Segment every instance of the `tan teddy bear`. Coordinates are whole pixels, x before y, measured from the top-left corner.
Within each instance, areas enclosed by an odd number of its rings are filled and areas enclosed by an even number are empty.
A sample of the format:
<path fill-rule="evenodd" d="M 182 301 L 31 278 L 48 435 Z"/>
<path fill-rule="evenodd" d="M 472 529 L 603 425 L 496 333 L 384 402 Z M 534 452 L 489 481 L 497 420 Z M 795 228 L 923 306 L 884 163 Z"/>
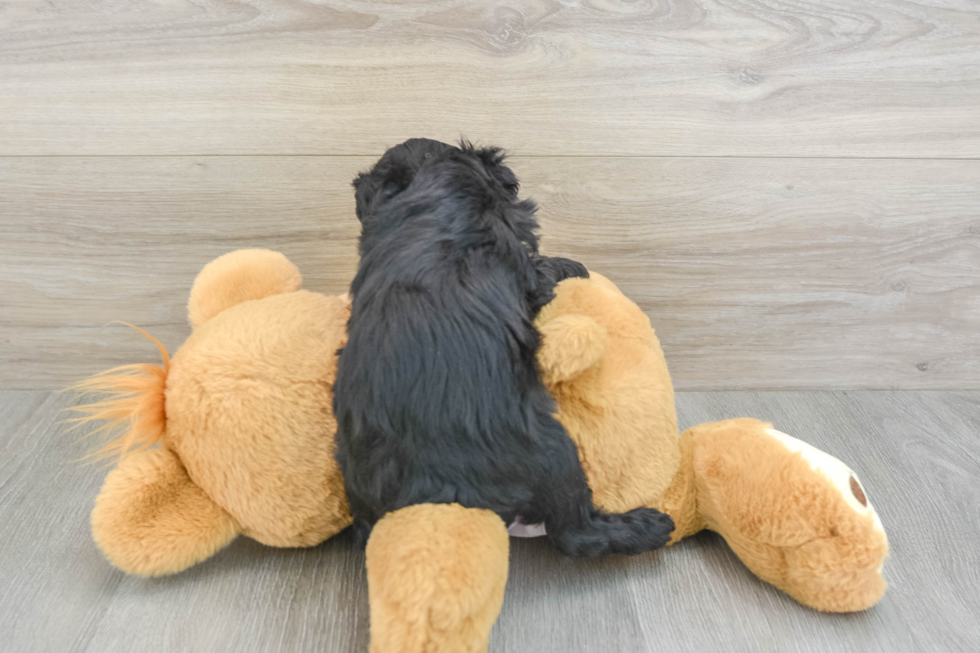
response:
<path fill-rule="evenodd" d="M 79 384 L 82 389 L 109 393 L 108 399 L 81 407 L 81 423 L 105 419 L 127 431 L 101 453 L 122 453 L 118 466 L 108 475 L 92 514 L 93 537 L 112 564 L 129 573 L 156 575 L 178 572 L 209 557 L 241 533 L 272 546 L 310 546 L 331 537 L 350 523 L 342 478 L 333 457 L 332 387 L 337 349 L 345 343 L 349 300 L 300 290 L 300 273 L 281 253 L 247 249 L 220 257 L 205 267 L 193 285 L 188 310 L 194 332 L 169 362 L 121 367 Z M 536 321 L 544 339 L 538 355 L 542 376 L 558 403 L 558 416 L 576 443 L 597 504 L 614 513 L 648 505 L 669 513 L 677 525 L 671 542 L 706 528 L 719 532 L 752 571 L 808 606 L 827 611 L 865 610 L 881 597 L 886 586 L 881 571 L 888 549 L 884 530 L 856 475 L 840 461 L 754 419 L 742 419 L 699 425 L 678 436 L 672 386 L 661 348 L 647 317 L 608 280 L 594 272 L 590 279 L 564 280 Z M 373 651 L 483 651 L 502 602 L 507 573 L 509 539 L 506 525 L 494 513 L 452 505 L 424 504 L 389 513 L 376 526 L 366 547 Z M 540 534 L 540 527 L 517 524 L 511 531 Z"/>
<path fill-rule="evenodd" d="M 351 523 L 340 470 L 333 457 L 333 439 L 336 427 L 331 408 L 337 349 L 345 343 L 349 302 L 346 297 L 332 297 L 301 290 L 301 273 L 280 253 L 262 250 L 241 250 L 220 257 L 202 269 L 191 290 L 188 311 L 193 333 L 169 362 L 163 348 L 164 366 L 136 365 L 110 370 L 79 385 L 80 389 L 110 393 L 108 400 L 79 408 L 88 414 L 80 420 L 110 419 L 108 426 L 122 422 L 127 432 L 101 453 L 123 453 L 117 467 L 108 475 L 92 513 L 93 536 L 109 561 L 124 571 L 144 575 L 175 573 L 208 558 L 242 533 L 272 547 L 315 546 Z"/>

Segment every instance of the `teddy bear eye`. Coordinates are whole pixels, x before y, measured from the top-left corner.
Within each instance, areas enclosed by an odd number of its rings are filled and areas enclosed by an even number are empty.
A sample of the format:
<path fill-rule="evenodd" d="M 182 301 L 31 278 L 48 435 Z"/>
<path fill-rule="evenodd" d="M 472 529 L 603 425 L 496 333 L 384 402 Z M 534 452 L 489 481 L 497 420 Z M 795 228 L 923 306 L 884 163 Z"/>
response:
<path fill-rule="evenodd" d="M 857 479 L 852 475 L 850 478 L 850 487 L 851 491 L 854 496 L 862 506 L 867 506 L 867 499 Z"/>

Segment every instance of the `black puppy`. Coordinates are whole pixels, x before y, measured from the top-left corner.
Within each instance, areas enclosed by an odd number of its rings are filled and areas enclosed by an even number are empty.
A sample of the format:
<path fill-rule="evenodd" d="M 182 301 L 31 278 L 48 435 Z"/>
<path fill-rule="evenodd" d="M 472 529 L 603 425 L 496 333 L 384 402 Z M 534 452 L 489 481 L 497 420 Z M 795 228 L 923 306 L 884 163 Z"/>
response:
<path fill-rule="evenodd" d="M 664 546 L 674 526 L 669 516 L 652 509 L 637 509 L 625 514 L 606 514 L 595 507 L 573 442 L 553 415 L 556 406 L 539 379 L 535 355 L 540 340 L 532 319 L 551 298 L 554 285 L 564 277 L 588 275 L 580 263 L 538 255 L 534 202 L 517 200 L 518 182 L 498 149 L 476 149 L 464 142 L 459 148 L 426 139 L 412 139 L 387 151 L 370 172 L 355 179 L 357 215 L 362 224 L 360 267 L 351 287 L 353 300 L 348 343 L 341 352 L 333 400 L 338 427 L 336 455 L 344 476 L 358 538 L 363 544 L 375 522 L 389 511 L 420 503 L 452 503 L 495 511 L 507 524 L 519 517 L 526 523 L 544 522 L 549 539 L 568 555 L 634 554 Z"/>

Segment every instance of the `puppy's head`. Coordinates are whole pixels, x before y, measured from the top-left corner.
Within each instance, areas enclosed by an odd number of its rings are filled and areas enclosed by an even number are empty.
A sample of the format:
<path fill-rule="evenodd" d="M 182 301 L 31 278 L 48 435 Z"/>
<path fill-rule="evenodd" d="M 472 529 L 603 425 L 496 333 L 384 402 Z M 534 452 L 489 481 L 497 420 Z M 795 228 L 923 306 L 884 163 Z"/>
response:
<path fill-rule="evenodd" d="M 362 223 L 363 236 L 368 237 L 419 215 L 438 216 L 454 231 L 479 230 L 498 240 L 508 232 L 514 234 L 518 242 L 535 252 L 537 248 L 535 210 L 534 202 L 518 200 L 519 183 L 512 170 L 504 164 L 504 153 L 499 147 L 478 148 L 464 141 L 458 147 L 428 139 L 411 139 L 386 151 L 370 171 L 358 175 L 354 181 L 357 217 Z"/>

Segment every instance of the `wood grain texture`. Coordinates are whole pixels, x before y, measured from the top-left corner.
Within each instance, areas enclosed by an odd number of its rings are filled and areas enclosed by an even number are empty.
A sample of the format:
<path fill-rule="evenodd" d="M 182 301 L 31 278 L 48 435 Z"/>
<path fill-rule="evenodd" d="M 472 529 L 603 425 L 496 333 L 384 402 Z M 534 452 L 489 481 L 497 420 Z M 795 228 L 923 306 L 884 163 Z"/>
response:
<path fill-rule="evenodd" d="M 528 194 L 540 201 L 544 250 L 578 259 L 617 282 L 650 316 L 662 340 L 678 389 L 786 388 L 978 388 L 980 380 L 980 161 L 808 160 L 661 158 L 517 158 L 512 160 Z M 156 355 L 152 345 L 109 321 L 122 320 L 146 327 L 174 351 L 189 333 L 184 306 L 194 276 L 211 258 L 240 247 L 267 247 L 285 252 L 304 272 L 307 288 L 328 293 L 344 292 L 356 266 L 357 224 L 349 180 L 373 160 L 366 157 L 45 157 L 0 159 L 0 201 L 5 213 L 0 236 L 0 389 L 54 389 L 110 366 L 146 360 Z"/>
<path fill-rule="evenodd" d="M 331 0 L 21 0 L 0 6 L 0 154 L 379 154 L 385 147 L 417 134 L 452 140 L 462 134 L 511 147 L 526 155 L 676 155 L 980 157 L 980 6 L 970 0 L 850 0 L 823 4 L 753 0 L 619 0 L 496 2 L 441 0 L 418 2 Z"/>
<path fill-rule="evenodd" d="M 597 651 L 636 653 L 651 651 L 811 652 L 848 651 L 895 653 L 933 651 L 974 651 L 980 648 L 978 552 L 980 497 L 980 392 L 719 392 L 677 394 L 679 422 L 683 428 L 704 421 L 747 415 L 758 417 L 846 461 L 860 476 L 888 531 L 892 554 L 884 570 L 891 587 L 879 604 L 865 614 L 833 615 L 812 612 L 753 576 L 717 536 L 705 533 L 660 553 L 587 562 L 563 559 L 542 541 L 512 541 L 511 571 L 504 606 L 492 636 L 490 653 Z M 126 577 L 107 566 L 90 539 L 87 517 L 105 470 L 72 462 L 88 450 L 54 422 L 71 397 L 40 392 L 0 392 L 0 522 L 6 526 L 0 542 L 0 624 L 5 650 L 116 653 L 307 651 L 336 652 L 367 651 L 368 608 L 362 555 L 343 535 L 314 549 L 270 549 L 243 538 L 211 560 L 175 577 L 152 580 Z"/>

